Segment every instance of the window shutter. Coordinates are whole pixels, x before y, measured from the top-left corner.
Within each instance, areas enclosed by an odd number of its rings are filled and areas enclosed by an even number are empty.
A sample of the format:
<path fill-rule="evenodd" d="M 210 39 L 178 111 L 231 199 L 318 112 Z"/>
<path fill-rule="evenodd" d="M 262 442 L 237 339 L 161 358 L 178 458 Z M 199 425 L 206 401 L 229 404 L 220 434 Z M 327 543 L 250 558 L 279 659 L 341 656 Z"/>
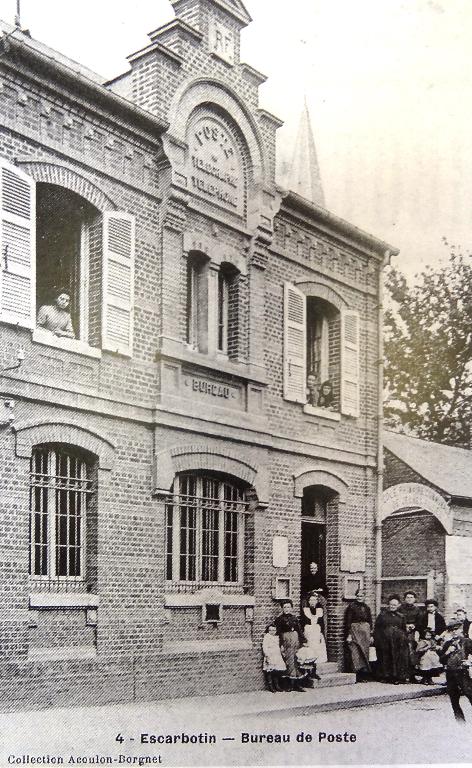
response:
<path fill-rule="evenodd" d="M 129 356 L 132 356 L 133 330 L 134 271 L 135 235 L 135 221 L 132 215 L 121 212 L 105 212 L 103 222 L 103 299 L 102 322 L 102 348 Z"/>
<path fill-rule="evenodd" d="M 286 283 L 284 287 L 284 383 L 283 392 L 286 400 L 302 403 L 306 403 L 306 299 L 304 294 L 293 285 Z"/>
<path fill-rule="evenodd" d="M 359 415 L 359 345 L 360 327 L 359 314 L 354 311 L 344 311 L 341 316 L 341 410 L 343 414 L 358 417 Z"/>
<path fill-rule="evenodd" d="M 36 287 L 35 272 L 36 226 L 35 181 L 14 166 L 0 162 L 0 320 L 31 328 L 35 326 L 35 297 Z"/>

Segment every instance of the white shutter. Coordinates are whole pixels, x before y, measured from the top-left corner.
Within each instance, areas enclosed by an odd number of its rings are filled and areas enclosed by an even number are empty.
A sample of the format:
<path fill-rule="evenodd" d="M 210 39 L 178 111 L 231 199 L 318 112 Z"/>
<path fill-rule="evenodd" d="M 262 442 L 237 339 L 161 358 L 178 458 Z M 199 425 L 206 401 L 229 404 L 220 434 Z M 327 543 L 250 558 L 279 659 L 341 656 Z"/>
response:
<path fill-rule="evenodd" d="M 35 326 L 35 299 L 36 285 L 35 272 L 36 226 L 35 182 L 16 167 L 0 161 L 0 320 L 31 328 Z"/>
<path fill-rule="evenodd" d="M 358 417 L 359 415 L 359 362 L 360 330 L 359 314 L 354 311 L 344 311 L 341 315 L 341 410 L 343 414 Z"/>
<path fill-rule="evenodd" d="M 306 299 L 304 294 L 293 285 L 286 283 L 284 287 L 284 359 L 283 363 L 284 371 L 283 393 L 286 400 L 302 403 L 306 403 Z"/>
<path fill-rule="evenodd" d="M 103 300 L 102 323 L 102 347 L 128 356 L 132 356 L 133 330 L 134 274 L 135 232 L 135 221 L 132 215 L 121 212 L 105 212 L 103 222 Z"/>

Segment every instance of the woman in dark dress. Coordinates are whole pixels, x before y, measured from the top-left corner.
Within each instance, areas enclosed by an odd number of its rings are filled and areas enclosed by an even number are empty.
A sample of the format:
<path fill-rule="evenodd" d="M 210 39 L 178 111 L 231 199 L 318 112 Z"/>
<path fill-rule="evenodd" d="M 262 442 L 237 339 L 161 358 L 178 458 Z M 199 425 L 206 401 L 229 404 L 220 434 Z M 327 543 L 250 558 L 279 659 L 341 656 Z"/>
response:
<path fill-rule="evenodd" d="M 296 661 L 296 654 L 302 644 L 305 640 L 299 620 L 293 613 L 293 604 L 291 600 L 286 600 L 281 604 L 282 614 L 278 616 L 274 622 L 279 636 L 283 655 L 285 660 L 290 687 L 290 690 L 297 691 L 304 691 L 304 688 L 300 685 L 299 674 Z"/>
<path fill-rule="evenodd" d="M 345 614 L 345 638 L 349 652 L 352 668 L 356 672 L 356 682 L 368 679 L 371 674 L 371 670 L 369 662 L 369 651 L 372 628 L 372 617 L 370 608 L 364 601 L 364 593 L 361 588 L 356 591 L 355 599 L 347 608 Z"/>
<path fill-rule="evenodd" d="M 399 595 L 393 595 L 389 598 L 387 610 L 380 613 L 375 622 L 374 636 L 378 662 L 378 669 L 380 679 L 397 684 L 401 682 L 407 682 L 409 678 L 409 649 L 405 618 L 399 610 L 401 603 Z"/>

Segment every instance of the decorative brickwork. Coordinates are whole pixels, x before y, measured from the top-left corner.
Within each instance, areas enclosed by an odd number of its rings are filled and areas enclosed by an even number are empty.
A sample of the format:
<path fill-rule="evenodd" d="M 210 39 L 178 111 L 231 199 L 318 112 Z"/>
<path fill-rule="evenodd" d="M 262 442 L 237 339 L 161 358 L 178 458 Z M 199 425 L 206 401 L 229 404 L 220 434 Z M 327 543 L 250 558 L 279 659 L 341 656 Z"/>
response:
<path fill-rule="evenodd" d="M 100 469 L 112 469 L 115 447 L 110 441 L 86 428 L 65 421 L 61 419 L 55 422 L 51 422 L 24 424 L 16 424 L 14 428 L 17 437 L 16 442 L 16 453 L 18 457 L 30 458 L 34 446 L 51 443 L 62 443 L 72 445 L 83 449 L 98 457 Z"/>
<path fill-rule="evenodd" d="M 28 236 L 32 234 L 35 184 L 55 185 L 55 204 L 60 207 L 62 187 L 93 206 L 77 238 L 68 237 L 84 304 L 80 321 L 87 329 L 86 338 L 65 340 L 34 328 L 34 321 L 1 321 L 0 361 L 5 368 L 17 360 L 19 346 L 26 352 L 21 367 L 1 377 L 1 394 L 13 402 L 14 426 L 5 425 L 0 447 L 3 548 L 0 560 L 0 678 L 5 701 L 15 708 L 252 690 L 262 686 L 260 646 L 265 626 L 281 610 L 274 591 L 277 577 L 288 579 L 297 609 L 302 592 L 302 489 L 316 485 L 329 490 L 325 523 L 329 658 L 341 664 L 345 573 L 341 571 L 341 544 L 352 543 L 366 547 L 364 578 L 369 605 L 374 606 L 379 368 L 378 273 L 386 245 L 294 195 L 281 196 L 275 181 L 277 119 L 259 107 L 260 74 L 240 61 L 240 33 L 247 21 L 215 0 L 184 0 L 175 4 L 177 20 L 152 33 L 150 47 L 130 56 L 131 71 L 106 85 L 76 71 L 54 51 L 45 58 L 19 30 L 15 58 L 6 53 L 1 57 L 0 159 L 9 173 L 20 168 L 28 175 L 17 182 L 18 210 Z M 60 444 L 92 456 L 86 515 L 86 578 L 78 584 L 30 578 L 30 535 L 30 506 L 30 456 L 35 445 Z M 332 305 L 328 372 L 337 393 L 341 386 L 342 310 L 356 311 L 358 343 L 352 351 L 358 372 L 359 416 L 313 407 L 284 398 L 285 313 L 284 286 L 288 282 Z M 181 540 L 171 518 L 170 490 L 178 473 L 207 478 L 220 557 L 215 584 L 168 567 L 166 558 L 180 565 Z M 188 257 L 196 252 L 206 257 L 207 282 L 189 298 L 205 309 L 205 343 L 200 350 L 188 337 L 189 313 Z M 208 591 L 222 599 L 222 622 L 203 621 L 202 602 Z M 288 564 L 282 568 L 273 565 L 273 538 L 282 535 L 288 539 Z M 227 26 L 233 49 L 217 52 L 212 34 L 216 23 Z M 25 261 L 31 283 L 30 304 L 35 304 L 34 260 L 37 248 L 31 235 Z M 44 86 L 29 67 L 14 66 L 27 54 L 42 66 Z M 196 529 L 202 530 L 202 504 L 192 499 Z M 220 269 L 228 277 L 227 306 L 219 283 Z M 29 208 L 21 200 L 21 180 L 30 191 Z M 225 565 L 238 557 L 237 580 Z M 110 211 L 115 214 L 115 229 L 103 224 Z M 217 335 L 227 322 L 226 348 Z M 224 497 L 211 497 L 211 479 Z M 229 497 L 244 486 L 244 500 Z"/>

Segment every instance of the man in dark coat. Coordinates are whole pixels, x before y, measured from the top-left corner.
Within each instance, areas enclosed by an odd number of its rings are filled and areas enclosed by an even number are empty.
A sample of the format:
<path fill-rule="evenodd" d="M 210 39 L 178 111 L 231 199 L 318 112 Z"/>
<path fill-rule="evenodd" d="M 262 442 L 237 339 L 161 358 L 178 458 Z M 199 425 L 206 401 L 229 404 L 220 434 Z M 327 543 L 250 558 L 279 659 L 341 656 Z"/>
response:
<path fill-rule="evenodd" d="M 419 628 L 421 624 L 421 617 L 422 611 L 416 604 L 416 593 L 412 591 L 406 591 L 403 596 L 404 600 L 400 610 L 405 617 L 406 627 L 408 637 L 409 651 L 409 676 L 410 682 L 415 683 L 415 669 L 417 662 L 416 648 L 419 637 Z"/>
<path fill-rule="evenodd" d="M 381 680 L 397 684 L 408 681 L 409 675 L 409 650 L 405 619 L 403 615 L 399 610 L 401 603 L 400 597 L 395 594 L 390 596 L 387 610 L 381 612 L 378 616 L 375 623 L 374 636 L 378 662 L 378 673 Z"/>
<path fill-rule="evenodd" d="M 421 608 L 416 603 L 417 595 L 412 591 L 408 591 L 404 593 L 404 600 L 401 607 L 401 612 L 404 616 L 407 625 L 414 625 L 416 631 L 418 630 L 421 620 Z"/>
<path fill-rule="evenodd" d="M 431 629 L 431 630 L 436 638 L 440 636 L 446 629 L 446 623 L 444 618 L 438 611 L 438 602 L 434 599 L 426 599 L 425 606 L 426 610 L 422 614 L 419 627 L 420 634 L 423 635 L 426 629 Z"/>
<path fill-rule="evenodd" d="M 460 704 L 460 695 L 465 695 L 472 704 L 472 679 L 469 674 L 472 662 L 469 658 L 472 654 L 472 640 L 463 636 L 462 631 L 462 623 L 455 619 L 447 624 L 452 633 L 452 638 L 444 643 L 440 657 L 441 662 L 446 668 L 446 674 L 447 692 L 449 696 L 456 721 L 465 722 L 464 714 Z"/>
<path fill-rule="evenodd" d="M 463 632 L 464 637 L 470 637 L 469 632 L 471 624 L 470 620 L 468 619 L 466 609 L 460 608 L 455 611 L 455 615 L 458 620 L 462 622 L 462 626 Z"/>
<path fill-rule="evenodd" d="M 326 585 L 322 579 L 318 564 L 312 560 L 309 565 L 309 572 L 306 576 L 304 582 L 305 590 L 307 594 L 314 591 L 323 590 L 324 594 L 327 595 Z"/>

